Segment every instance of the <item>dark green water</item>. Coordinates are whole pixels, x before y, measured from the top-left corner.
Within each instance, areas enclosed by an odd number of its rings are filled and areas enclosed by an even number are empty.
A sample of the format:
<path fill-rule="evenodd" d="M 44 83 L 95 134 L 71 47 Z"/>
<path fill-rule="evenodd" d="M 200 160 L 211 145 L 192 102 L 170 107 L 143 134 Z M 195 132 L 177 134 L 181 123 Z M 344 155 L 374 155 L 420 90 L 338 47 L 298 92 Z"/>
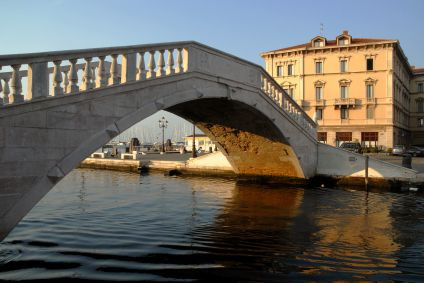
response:
<path fill-rule="evenodd" d="M 355 280 L 424 282 L 424 196 L 415 194 L 369 193 L 362 191 L 312 188 L 308 189 L 239 184 L 232 180 L 205 178 L 173 178 L 155 174 L 144 176 L 119 172 L 78 169 L 65 178 L 35 207 L 0 245 L 0 280 L 54 280 L 143 281 L 268 282 Z"/>

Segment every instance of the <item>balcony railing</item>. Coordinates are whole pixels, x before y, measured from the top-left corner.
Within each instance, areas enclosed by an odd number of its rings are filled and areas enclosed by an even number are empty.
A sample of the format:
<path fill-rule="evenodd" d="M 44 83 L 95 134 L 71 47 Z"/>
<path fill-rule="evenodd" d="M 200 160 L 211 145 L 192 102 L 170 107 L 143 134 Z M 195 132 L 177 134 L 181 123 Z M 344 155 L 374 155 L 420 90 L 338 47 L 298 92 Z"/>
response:
<path fill-rule="evenodd" d="M 368 105 L 369 104 L 376 104 L 376 98 L 372 97 L 373 98 L 367 97 L 366 101 Z"/>
<path fill-rule="evenodd" d="M 360 105 L 360 101 L 359 99 L 351 98 L 337 98 L 339 99 L 335 99 L 334 103 L 335 107 L 345 106 L 350 107 L 356 108 L 355 107 Z"/>
<path fill-rule="evenodd" d="M 325 105 L 325 101 L 324 99 L 320 99 L 315 101 L 315 106 L 318 107 L 324 107 Z"/>

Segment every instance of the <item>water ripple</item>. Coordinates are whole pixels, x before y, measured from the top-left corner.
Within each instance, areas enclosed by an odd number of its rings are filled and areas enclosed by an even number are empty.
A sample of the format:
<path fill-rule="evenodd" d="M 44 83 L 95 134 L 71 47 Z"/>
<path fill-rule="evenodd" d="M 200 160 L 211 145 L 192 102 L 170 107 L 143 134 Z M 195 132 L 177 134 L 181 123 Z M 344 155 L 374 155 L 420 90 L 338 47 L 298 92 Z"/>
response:
<path fill-rule="evenodd" d="M 424 197 L 416 194 L 379 193 L 323 188 L 292 188 L 238 183 L 233 180 L 210 178 L 171 178 L 156 174 L 141 176 L 127 173 L 78 169 L 65 178 L 32 210 L 0 245 L 0 279 L 8 280 L 73 281 L 195 281 L 216 282 L 221 280 L 242 282 L 321 281 L 397 281 L 424 282 Z"/>

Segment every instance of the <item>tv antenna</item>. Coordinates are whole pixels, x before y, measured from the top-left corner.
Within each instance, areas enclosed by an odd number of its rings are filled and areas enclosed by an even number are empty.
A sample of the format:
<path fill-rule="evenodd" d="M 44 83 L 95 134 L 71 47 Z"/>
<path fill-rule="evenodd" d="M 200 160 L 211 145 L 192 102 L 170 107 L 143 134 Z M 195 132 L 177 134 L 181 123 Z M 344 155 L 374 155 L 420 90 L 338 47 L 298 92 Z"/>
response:
<path fill-rule="evenodd" d="M 324 24 L 322 23 L 320 23 L 320 35 L 323 36 L 324 30 Z"/>

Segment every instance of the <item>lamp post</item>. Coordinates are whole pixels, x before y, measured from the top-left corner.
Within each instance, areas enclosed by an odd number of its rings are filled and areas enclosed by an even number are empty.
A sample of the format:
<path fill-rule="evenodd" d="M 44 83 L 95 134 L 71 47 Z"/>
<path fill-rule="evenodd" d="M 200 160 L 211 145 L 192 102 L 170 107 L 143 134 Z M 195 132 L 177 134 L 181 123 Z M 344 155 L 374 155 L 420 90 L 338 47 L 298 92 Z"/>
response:
<path fill-rule="evenodd" d="M 192 158 L 196 158 L 197 156 L 195 144 L 195 125 L 193 122 L 193 134 L 192 149 Z"/>
<path fill-rule="evenodd" d="M 168 122 L 163 116 L 158 122 L 159 122 L 159 128 L 162 128 L 162 146 L 161 153 L 162 155 L 165 151 L 164 136 L 164 129 L 167 128 Z"/>

